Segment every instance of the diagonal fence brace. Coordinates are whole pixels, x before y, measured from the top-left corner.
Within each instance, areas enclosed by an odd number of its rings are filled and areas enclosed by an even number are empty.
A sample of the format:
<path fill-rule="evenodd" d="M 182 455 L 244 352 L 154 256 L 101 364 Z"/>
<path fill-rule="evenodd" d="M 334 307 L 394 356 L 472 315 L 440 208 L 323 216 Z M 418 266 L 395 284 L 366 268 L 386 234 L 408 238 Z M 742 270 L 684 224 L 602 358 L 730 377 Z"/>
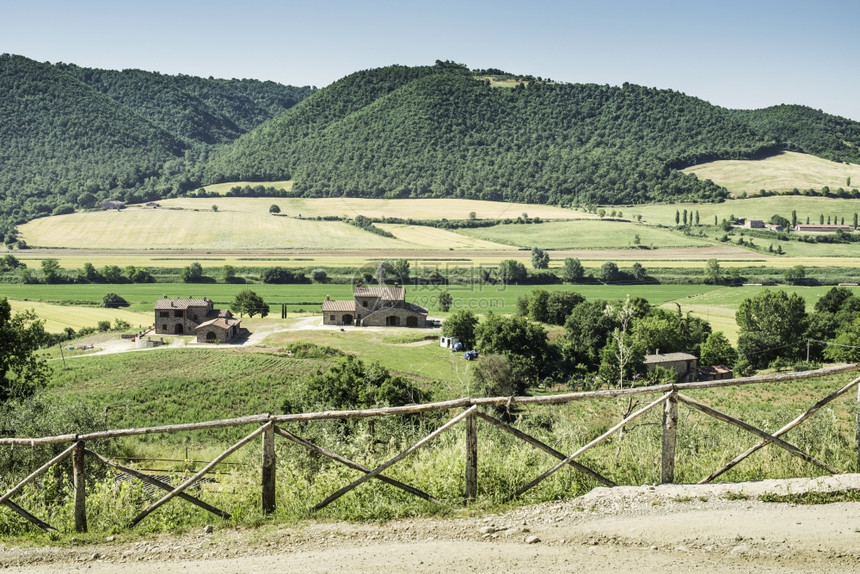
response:
<path fill-rule="evenodd" d="M 434 431 L 429 435 L 394 457 L 385 462 L 355 481 L 343 487 L 312 508 L 312 512 L 316 512 L 368 480 L 375 477 L 394 464 L 398 462 L 419 448 L 433 440 L 441 434 L 467 417 L 477 411 L 478 406 L 474 405 L 458 415 Z"/>
<path fill-rule="evenodd" d="M 286 430 L 276 426 L 275 433 L 312 451 L 332 459 L 350 468 L 366 473 L 372 472 L 370 469 L 343 456 L 323 448 Z M 440 502 L 430 495 L 416 488 L 381 474 L 377 474 L 375 478 L 392 486 L 396 487 L 425 500 L 434 503 Z"/>

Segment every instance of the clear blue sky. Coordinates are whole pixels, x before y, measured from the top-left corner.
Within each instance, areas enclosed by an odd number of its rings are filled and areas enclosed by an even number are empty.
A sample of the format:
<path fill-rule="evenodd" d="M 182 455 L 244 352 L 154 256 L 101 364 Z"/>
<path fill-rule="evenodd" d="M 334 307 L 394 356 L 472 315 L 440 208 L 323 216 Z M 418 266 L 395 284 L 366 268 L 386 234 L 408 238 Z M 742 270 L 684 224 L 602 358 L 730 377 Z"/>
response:
<path fill-rule="evenodd" d="M 246 0 L 242 2 L 163 0 L 136 1 L 0 0 L 0 53 L 19 54 L 39 61 L 62 62 L 107 69 L 137 68 L 171 74 L 271 80 L 287 84 L 324 86 L 354 71 L 393 64 L 430 65 L 437 59 L 458 61 L 472 68 L 495 68 L 562 81 L 619 85 L 625 82 L 677 90 L 729 108 L 758 108 L 782 103 L 801 104 L 860 121 L 860 78 L 857 52 L 860 4 L 857 0 L 802 2 L 794 0 L 684 0 L 527 0 L 437 0 L 422 2 L 383 0 Z"/>

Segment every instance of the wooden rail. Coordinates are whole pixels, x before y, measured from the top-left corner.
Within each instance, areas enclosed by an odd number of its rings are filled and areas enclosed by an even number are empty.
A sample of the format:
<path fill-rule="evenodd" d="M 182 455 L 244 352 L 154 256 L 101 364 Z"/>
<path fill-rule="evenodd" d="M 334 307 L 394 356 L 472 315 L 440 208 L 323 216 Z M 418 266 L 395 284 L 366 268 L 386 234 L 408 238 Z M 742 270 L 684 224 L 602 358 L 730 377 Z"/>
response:
<path fill-rule="evenodd" d="M 603 442 L 636 419 L 658 407 L 662 407 L 661 483 L 673 483 L 679 404 L 684 405 L 759 437 L 761 441 L 700 482 L 709 482 L 768 444 L 772 444 L 811 464 L 837 475 L 840 470 L 814 458 L 780 437 L 813 416 L 821 407 L 860 385 L 860 376 L 818 401 L 802 414 L 773 434 L 721 412 L 682 393 L 691 390 L 794 381 L 860 370 L 860 363 L 803 372 L 714 381 L 530 397 L 465 398 L 441 402 L 398 407 L 276 415 L 264 414 L 213 421 L 32 438 L 0 438 L 0 446 L 29 446 L 71 443 L 65 450 L 41 466 L 1 496 L 0 503 L 39 527 L 49 531 L 54 528 L 10 500 L 54 465 L 72 457 L 75 529 L 79 532 L 87 531 L 86 498 L 86 456 L 166 491 L 164 495 L 128 523 L 130 529 L 173 498 L 180 498 L 223 518 L 230 518 L 230 514 L 184 492 L 229 456 L 258 437 L 262 440 L 261 475 L 261 506 L 264 514 L 276 511 L 276 465 L 275 437 L 279 436 L 362 473 L 360 478 L 342 487 L 315 505 L 313 511 L 319 510 L 369 480 L 376 479 L 428 501 L 437 501 L 430 494 L 386 476 L 383 472 L 460 423 L 466 427 L 464 500 L 466 504 L 476 500 L 478 489 L 478 419 L 490 423 L 556 458 L 559 462 L 509 495 L 509 500 L 520 496 L 560 469 L 568 466 L 608 486 L 617 486 L 612 480 L 574 460 L 590 449 Z M 287 422 L 394 416 L 451 410 L 462 411 L 418 442 L 372 470 L 317 445 L 278 426 Z M 150 434 L 170 433 L 254 425 L 255 429 L 176 487 L 111 460 L 86 448 L 86 443 L 95 440 Z M 554 405 L 576 401 L 656 394 L 657 397 L 569 455 L 565 455 L 541 441 L 485 412 L 480 408 L 522 405 Z M 860 407 L 856 414 L 859 468 L 860 464 Z"/>

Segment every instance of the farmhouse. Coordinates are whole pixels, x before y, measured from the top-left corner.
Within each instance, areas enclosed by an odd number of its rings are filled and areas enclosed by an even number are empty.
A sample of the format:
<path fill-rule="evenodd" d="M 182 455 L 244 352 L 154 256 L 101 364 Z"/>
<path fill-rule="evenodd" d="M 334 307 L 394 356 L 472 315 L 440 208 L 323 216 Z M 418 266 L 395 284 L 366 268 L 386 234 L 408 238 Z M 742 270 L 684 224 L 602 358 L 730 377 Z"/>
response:
<path fill-rule="evenodd" d="M 330 325 L 387 326 L 427 327 L 427 309 L 405 301 L 405 289 L 399 286 L 389 287 L 366 287 L 359 285 L 354 290 L 353 300 L 338 301 L 327 298 L 322 304 L 323 324 Z"/>
<path fill-rule="evenodd" d="M 169 334 L 173 335 L 196 334 L 197 342 L 206 343 L 225 343 L 235 338 L 239 331 L 241 321 L 234 318 L 229 310 L 219 310 L 214 308 L 212 301 L 207 298 L 168 298 L 166 295 L 155 303 L 155 328 L 156 334 Z"/>
<path fill-rule="evenodd" d="M 674 370 L 678 377 L 678 382 L 695 382 L 697 374 L 697 357 L 687 353 L 670 353 L 660 354 L 658 349 L 654 355 L 645 355 L 644 363 L 648 372 L 653 371 L 657 366 L 670 370 Z"/>

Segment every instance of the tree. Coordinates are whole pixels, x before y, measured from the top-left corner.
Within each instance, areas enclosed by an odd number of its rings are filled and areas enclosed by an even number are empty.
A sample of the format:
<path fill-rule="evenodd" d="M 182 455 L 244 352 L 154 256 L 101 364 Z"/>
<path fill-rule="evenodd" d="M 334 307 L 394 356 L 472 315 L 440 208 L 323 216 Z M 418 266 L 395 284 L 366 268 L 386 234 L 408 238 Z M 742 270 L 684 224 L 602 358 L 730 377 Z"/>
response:
<path fill-rule="evenodd" d="M 550 260 L 549 254 L 544 250 L 538 247 L 533 247 L 531 254 L 531 264 L 534 269 L 548 269 Z"/>
<path fill-rule="evenodd" d="M 791 361 L 799 359 L 805 347 L 805 334 L 808 320 L 803 298 L 795 293 L 789 294 L 784 291 L 775 291 L 767 289 L 756 296 L 744 300 L 736 313 L 736 320 L 739 327 L 738 346 L 739 358 L 745 361 L 754 368 L 764 368 L 777 357 Z"/>
<path fill-rule="evenodd" d="M 47 338 L 42 323 L 32 310 L 12 314 L 7 298 L 3 297 L 0 301 L 0 404 L 10 400 L 27 398 L 46 383 L 50 372 L 46 359 L 38 355 L 37 351 Z"/>
<path fill-rule="evenodd" d="M 625 378 L 630 381 L 638 374 L 644 372 L 644 353 L 641 346 L 637 345 L 628 332 L 632 324 L 634 314 L 634 310 L 629 297 L 624 303 L 618 306 L 610 304 L 607 305 L 604 312 L 615 324 L 611 337 L 601 352 L 600 376 L 611 386 L 617 379 L 619 390 L 624 388 Z M 629 401 L 627 409 L 628 415 L 633 405 Z"/>
<path fill-rule="evenodd" d="M 476 327 L 475 333 L 481 353 L 504 355 L 509 361 L 518 379 L 517 394 L 524 394 L 529 380 L 537 382 L 542 374 L 548 371 L 550 366 L 549 355 L 550 351 L 546 332 L 541 325 L 531 322 L 524 317 L 506 317 L 489 311 L 484 321 Z"/>
<path fill-rule="evenodd" d="M 814 310 L 817 312 L 826 312 L 836 314 L 842 307 L 846 301 L 854 297 L 852 291 L 845 287 L 840 286 L 832 288 L 815 303 Z"/>
<path fill-rule="evenodd" d="M 272 284 L 282 284 L 293 283 L 295 280 L 295 276 L 290 270 L 280 266 L 274 266 L 263 270 L 260 276 L 261 283 Z"/>
<path fill-rule="evenodd" d="M 379 262 L 376 268 L 375 276 L 377 281 L 379 285 L 384 285 L 386 278 L 393 273 L 393 266 L 391 262 L 387 260 L 384 260 Z"/>
<path fill-rule="evenodd" d="M 14 255 L 10 254 L 6 254 L 0 261 L 0 270 L 5 271 L 9 271 L 17 269 L 18 267 L 22 265 L 18 259 Z"/>
<path fill-rule="evenodd" d="M 211 207 L 211 209 L 213 212 L 217 212 L 218 211 L 218 207 L 217 204 L 213 204 Z"/>
<path fill-rule="evenodd" d="M 554 291 L 550 293 L 546 303 L 546 322 L 556 325 L 563 326 L 571 313 L 575 307 L 586 300 L 581 294 L 571 291 Z"/>
<path fill-rule="evenodd" d="M 634 262 L 631 268 L 630 275 L 637 281 L 641 282 L 647 280 L 647 272 L 645 268 L 638 262 Z"/>
<path fill-rule="evenodd" d="M 398 282 L 404 284 L 408 282 L 410 277 L 410 262 L 406 258 L 401 258 L 394 261 L 391 268 Z"/>
<path fill-rule="evenodd" d="M 87 262 L 82 266 L 81 277 L 86 281 L 92 283 L 99 282 L 104 279 L 100 273 L 96 270 L 92 263 Z"/>
<path fill-rule="evenodd" d="M 122 297 L 116 293 L 110 292 L 103 297 L 102 306 L 108 308 L 113 308 L 126 307 L 130 304 Z"/>
<path fill-rule="evenodd" d="M 720 330 L 709 334 L 707 339 L 701 344 L 699 364 L 703 366 L 723 365 L 730 366 L 736 362 L 737 358 L 737 352 L 725 336 Z"/>
<path fill-rule="evenodd" d="M 221 277 L 224 283 L 233 283 L 236 278 L 236 271 L 234 266 L 226 264 L 222 268 L 221 273 Z"/>
<path fill-rule="evenodd" d="M 776 226 L 780 227 L 783 229 L 788 229 L 792 226 L 789 220 L 777 214 L 775 214 L 770 218 L 769 223 Z M 793 211 L 793 216 L 797 217 L 796 216 Z"/>
<path fill-rule="evenodd" d="M 45 283 L 52 284 L 61 282 L 63 278 L 62 270 L 58 260 L 54 258 L 46 258 L 41 261 L 41 266 L 43 278 Z"/>
<path fill-rule="evenodd" d="M 105 265 L 101 271 L 101 275 L 106 283 L 113 284 L 122 283 L 123 279 L 122 270 L 116 265 Z"/>
<path fill-rule="evenodd" d="M 565 334 L 561 342 L 561 353 L 566 362 L 573 368 L 581 365 L 584 370 L 591 371 L 596 370 L 600 362 L 600 351 L 605 345 L 614 326 L 613 322 L 605 313 L 607 302 L 602 300 L 584 301 L 576 306 L 565 321 Z"/>
<path fill-rule="evenodd" d="M 705 277 L 705 283 L 712 284 L 721 284 L 723 281 L 722 271 L 718 259 L 712 258 L 706 262 Z"/>
<path fill-rule="evenodd" d="M 852 363 L 860 362 L 860 318 L 857 318 L 839 331 L 833 341 L 834 345 L 828 345 L 824 350 L 824 356 L 831 361 L 847 362 Z"/>
<path fill-rule="evenodd" d="M 619 273 L 618 265 L 610 261 L 606 261 L 601 267 L 598 277 L 602 282 L 606 283 L 610 283 L 618 279 Z"/>
<path fill-rule="evenodd" d="M 444 320 L 442 327 L 442 336 L 448 337 L 457 338 L 466 349 L 474 348 L 476 339 L 475 333 L 475 329 L 478 323 L 478 318 L 474 313 L 468 310 L 457 310 Z"/>
<path fill-rule="evenodd" d="M 531 320 L 543 323 L 548 322 L 547 305 L 549 298 L 549 292 L 542 288 L 538 288 L 531 291 L 528 298 L 528 315 Z"/>
<path fill-rule="evenodd" d="M 279 214 L 281 211 L 280 207 L 276 204 L 272 204 L 269 209 L 269 213 L 275 215 L 275 214 Z"/>
<path fill-rule="evenodd" d="M 230 310 L 235 313 L 239 313 L 241 318 L 246 313 L 250 318 L 259 313 L 261 318 L 267 317 L 269 311 L 269 307 L 264 301 L 262 297 L 258 295 L 253 291 L 248 289 L 244 289 L 235 296 L 230 306 Z"/>
<path fill-rule="evenodd" d="M 803 283 L 805 278 L 805 267 L 802 265 L 798 265 L 787 269 L 784 273 L 784 278 L 786 282 L 793 285 L 797 285 Z"/>
<path fill-rule="evenodd" d="M 182 269 L 180 273 L 180 280 L 186 283 L 193 283 L 200 282 L 203 278 L 203 267 L 197 262 L 192 262 L 189 266 Z"/>
<path fill-rule="evenodd" d="M 575 258 L 566 258 L 564 261 L 564 266 L 562 276 L 565 281 L 572 283 L 578 283 L 584 278 L 584 269 L 579 259 Z"/>
<path fill-rule="evenodd" d="M 439 293 L 437 300 L 438 310 L 441 312 L 448 312 L 450 309 L 453 302 L 453 298 L 450 292 L 446 290 Z"/>
<path fill-rule="evenodd" d="M 469 391 L 470 396 L 486 397 L 513 396 L 517 394 L 517 379 L 510 362 L 505 356 L 492 354 L 483 355 L 471 370 L 471 377 L 474 384 Z"/>
<path fill-rule="evenodd" d="M 498 269 L 498 275 L 500 280 L 506 284 L 522 282 L 526 280 L 528 274 L 526 268 L 521 262 L 512 259 L 508 259 L 500 262 Z"/>
<path fill-rule="evenodd" d="M 316 283 L 328 283 L 328 278 L 327 273 L 324 269 L 318 268 L 311 271 L 311 276 L 312 280 Z"/>

